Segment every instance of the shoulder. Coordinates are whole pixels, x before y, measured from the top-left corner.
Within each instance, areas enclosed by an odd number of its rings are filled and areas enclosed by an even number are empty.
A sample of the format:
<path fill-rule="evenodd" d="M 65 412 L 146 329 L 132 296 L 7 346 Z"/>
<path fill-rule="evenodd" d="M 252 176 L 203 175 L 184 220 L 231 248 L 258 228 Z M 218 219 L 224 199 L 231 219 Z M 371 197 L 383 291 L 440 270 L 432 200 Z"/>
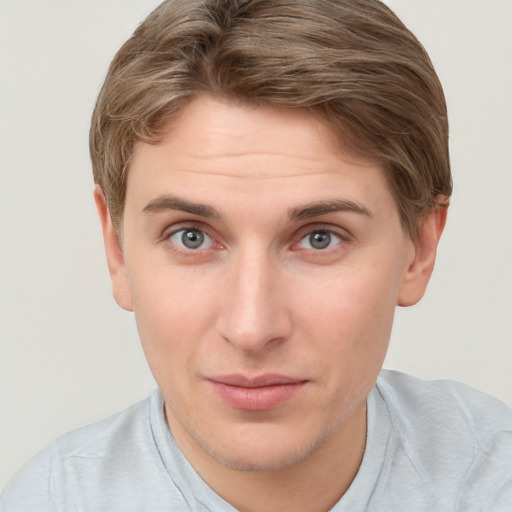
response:
<path fill-rule="evenodd" d="M 138 446 L 136 439 L 146 435 L 145 431 L 150 428 L 146 421 L 151 400 L 155 398 L 152 396 L 117 414 L 98 422 L 67 433 L 60 437 L 26 464 L 22 469 L 9 483 L 0 497 L 0 512 L 23 510 L 27 512 L 36 511 L 65 510 L 66 506 L 62 502 L 60 488 L 71 484 L 70 480 L 80 476 L 76 474 L 77 468 L 81 468 L 86 472 L 93 466 L 97 466 L 107 459 L 111 470 L 113 465 L 126 463 L 122 459 L 129 457 L 131 452 Z"/>
<path fill-rule="evenodd" d="M 512 409 L 495 398 L 461 383 L 450 380 L 442 380 L 426 381 L 400 372 L 383 370 L 377 381 L 376 389 L 384 400 L 392 415 L 399 415 L 395 419 L 405 418 L 409 421 L 419 420 L 423 422 L 427 421 L 429 427 L 441 423 L 445 427 L 450 425 L 471 431 L 477 440 L 483 441 L 487 436 L 503 431 L 511 433 L 512 427 Z"/>
<path fill-rule="evenodd" d="M 500 503 L 512 498 L 512 409 L 496 399 L 463 384 L 448 380 L 426 381 L 397 372 L 383 371 L 377 382 L 376 389 L 389 411 L 395 440 L 394 457 L 403 461 L 403 467 L 408 467 L 426 484 L 432 488 L 446 491 L 446 497 L 451 494 L 451 503 L 458 503 L 461 508 L 456 510 L 474 510 L 469 504 L 481 503 L 485 510 L 503 510 L 494 507 L 493 503 Z"/>

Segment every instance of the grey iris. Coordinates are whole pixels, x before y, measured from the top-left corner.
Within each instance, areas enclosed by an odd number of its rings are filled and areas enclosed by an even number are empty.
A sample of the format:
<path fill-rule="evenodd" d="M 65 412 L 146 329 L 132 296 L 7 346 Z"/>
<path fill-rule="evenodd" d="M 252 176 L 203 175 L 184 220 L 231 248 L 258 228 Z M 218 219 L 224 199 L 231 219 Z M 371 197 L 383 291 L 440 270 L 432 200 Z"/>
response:
<path fill-rule="evenodd" d="M 199 248 L 203 244 L 204 240 L 204 235 L 201 231 L 197 230 L 185 230 L 182 236 L 182 242 L 184 246 L 190 249 L 194 249 Z"/>
<path fill-rule="evenodd" d="M 331 241 L 331 235 L 326 232 L 314 232 L 309 236 L 311 246 L 316 249 L 325 249 L 330 245 Z"/>

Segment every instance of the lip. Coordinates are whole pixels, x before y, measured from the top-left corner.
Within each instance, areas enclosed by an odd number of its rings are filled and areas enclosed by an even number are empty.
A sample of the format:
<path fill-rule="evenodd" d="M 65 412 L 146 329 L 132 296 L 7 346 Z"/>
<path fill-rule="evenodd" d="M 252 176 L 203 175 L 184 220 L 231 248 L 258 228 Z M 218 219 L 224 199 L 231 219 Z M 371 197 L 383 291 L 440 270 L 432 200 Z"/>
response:
<path fill-rule="evenodd" d="M 276 408 L 288 402 L 300 389 L 304 387 L 307 381 L 287 376 L 276 374 L 268 374 L 252 377 L 248 377 L 237 374 L 210 377 L 206 379 L 213 388 L 214 392 L 229 405 L 234 408 L 249 411 L 268 411 Z"/>

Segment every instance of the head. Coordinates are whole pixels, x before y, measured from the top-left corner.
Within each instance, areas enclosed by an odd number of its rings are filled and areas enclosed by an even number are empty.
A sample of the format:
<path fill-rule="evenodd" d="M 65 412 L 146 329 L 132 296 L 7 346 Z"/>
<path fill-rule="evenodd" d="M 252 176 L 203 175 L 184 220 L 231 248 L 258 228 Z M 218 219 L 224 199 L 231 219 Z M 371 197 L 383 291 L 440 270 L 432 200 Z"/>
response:
<path fill-rule="evenodd" d="M 415 38 L 382 3 L 372 0 L 232 0 L 176 0 L 164 2 L 140 27 L 115 57 L 98 100 L 91 127 L 91 147 L 98 203 L 115 297 L 123 308 L 134 311 L 146 356 L 165 399 L 168 422 L 181 447 L 196 467 L 217 462 L 233 470 L 280 470 L 310 459 L 331 443 L 352 446 L 355 434 L 364 437 L 365 401 L 384 360 L 396 305 L 412 305 L 421 298 L 429 279 L 445 217 L 451 186 L 448 160 L 446 111 L 442 90 L 427 55 Z"/>
<path fill-rule="evenodd" d="M 448 145 L 448 125 L 443 91 L 427 53 L 415 37 L 384 4 L 376 0 L 231 0 L 168 0 L 161 4 L 139 27 L 114 58 L 97 102 L 91 125 L 90 146 L 94 177 L 105 195 L 114 224 L 119 231 L 122 221 L 127 182 L 134 145 L 138 141 L 156 143 L 161 139 L 166 122 L 175 117 L 193 97 L 203 94 L 255 106 L 274 106 L 308 111 L 326 122 L 355 153 L 379 163 L 384 169 L 405 229 L 413 236 L 423 216 L 452 195 Z"/>

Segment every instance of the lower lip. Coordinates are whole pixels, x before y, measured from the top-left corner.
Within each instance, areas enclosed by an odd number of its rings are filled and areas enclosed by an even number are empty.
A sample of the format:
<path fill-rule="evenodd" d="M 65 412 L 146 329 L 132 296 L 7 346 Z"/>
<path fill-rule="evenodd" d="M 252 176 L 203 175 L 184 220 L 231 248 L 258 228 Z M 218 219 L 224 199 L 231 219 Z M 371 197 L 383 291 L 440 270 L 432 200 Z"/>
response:
<path fill-rule="evenodd" d="M 276 408 L 290 400 L 305 384 L 305 382 L 301 382 L 258 387 L 244 387 L 224 384 L 214 381 L 210 381 L 216 393 L 226 402 L 234 408 L 249 411 L 267 411 Z"/>

